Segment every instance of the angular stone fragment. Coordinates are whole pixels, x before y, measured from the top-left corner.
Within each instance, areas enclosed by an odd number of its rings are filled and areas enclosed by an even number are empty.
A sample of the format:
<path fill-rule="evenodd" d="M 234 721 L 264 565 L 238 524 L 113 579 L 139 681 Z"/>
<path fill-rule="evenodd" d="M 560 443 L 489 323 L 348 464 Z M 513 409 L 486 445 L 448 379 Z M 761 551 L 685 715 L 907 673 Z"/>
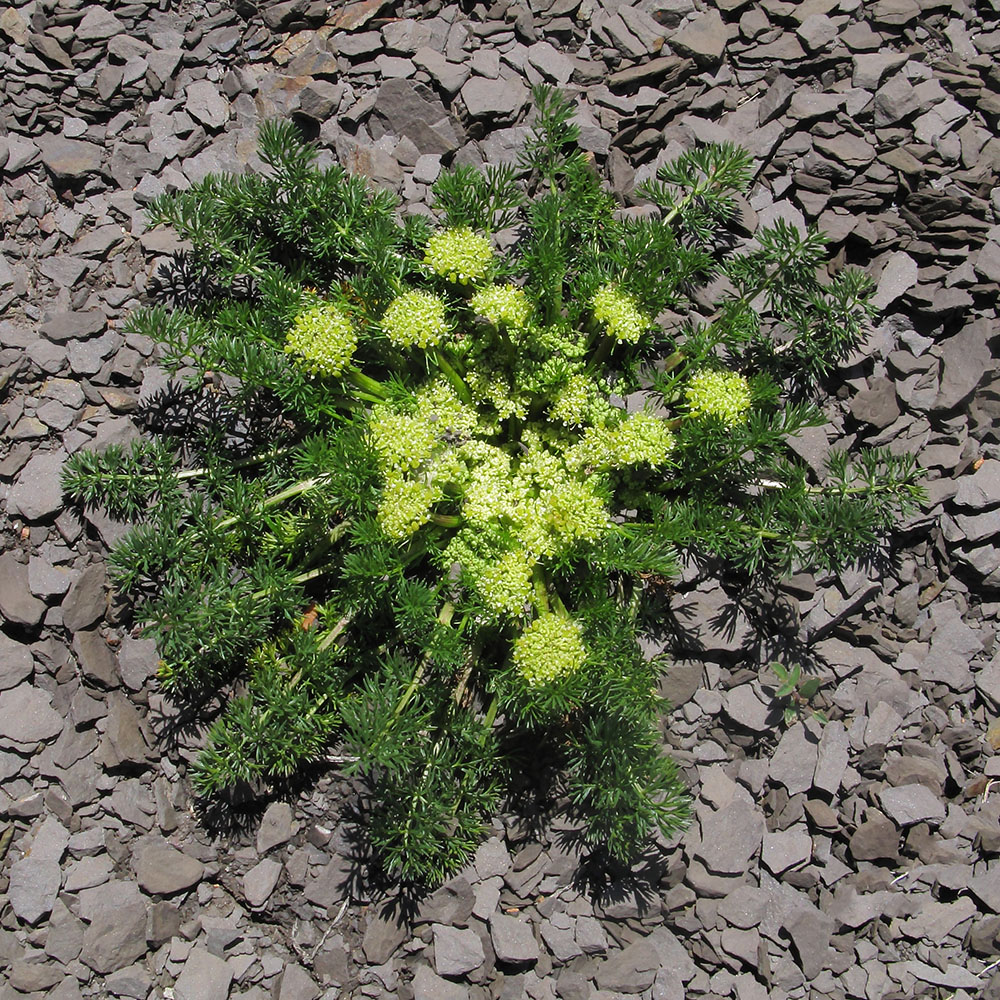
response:
<path fill-rule="evenodd" d="M 59 862 L 29 855 L 11 864 L 7 894 L 11 907 L 18 919 L 28 924 L 35 924 L 52 911 L 61 883 L 61 872 Z M 0 733 L 4 729 L 0 722 Z"/>
<path fill-rule="evenodd" d="M 0 615 L 6 620 L 16 624 L 32 627 L 40 623 L 47 609 L 45 603 L 32 595 L 28 580 L 28 566 L 17 560 L 13 551 L 9 551 L 0 556 Z"/>
<path fill-rule="evenodd" d="M 414 1000 L 469 1000 L 469 992 L 468 988 L 458 983 L 451 982 L 438 976 L 431 968 L 422 964 L 418 969 L 411 984 Z"/>
<path fill-rule="evenodd" d="M 293 837 L 296 831 L 291 807 L 287 802 L 272 802 L 266 810 L 257 833 L 256 846 L 258 854 L 265 854 L 274 847 L 285 843 Z"/>
<path fill-rule="evenodd" d="M 531 925 L 522 919 L 498 912 L 490 917 L 489 924 L 491 939 L 498 962 L 514 965 L 531 965 L 538 961 L 540 953 Z"/>
<path fill-rule="evenodd" d="M 918 268 L 912 257 L 902 251 L 896 251 L 890 255 L 879 278 L 877 287 L 871 301 L 873 306 L 879 310 L 883 310 L 917 284 Z"/>
<path fill-rule="evenodd" d="M 388 961 L 397 950 L 410 936 L 406 921 L 395 913 L 372 913 L 366 927 L 362 943 L 362 948 L 368 962 L 373 965 L 381 965 Z"/>
<path fill-rule="evenodd" d="M 909 784 L 896 787 L 885 788 L 879 794 L 879 799 L 885 812 L 898 826 L 907 827 L 919 822 L 943 820 L 946 814 L 945 808 L 939 797 L 923 784 Z"/>
<path fill-rule="evenodd" d="M 103 564 L 98 563 L 87 567 L 70 588 L 62 604 L 64 626 L 71 632 L 76 632 L 90 627 L 102 619 L 107 607 L 107 573 Z"/>
<path fill-rule="evenodd" d="M 0 691 L 6 691 L 17 686 L 30 677 L 34 669 L 34 660 L 28 647 L 21 643 L 0 632 Z"/>
<path fill-rule="evenodd" d="M 632 994 L 640 993 L 652 985 L 660 966 L 657 951 L 648 940 L 639 939 L 620 951 L 612 952 L 597 968 L 596 981 L 599 989 Z"/>
<path fill-rule="evenodd" d="M 101 148 L 93 143 L 52 135 L 44 135 L 35 140 L 41 154 L 42 162 L 57 181 L 70 182 L 79 180 L 97 172 L 101 163 Z"/>
<path fill-rule="evenodd" d="M 486 959 L 481 940 L 475 930 L 468 928 L 454 928 L 439 924 L 432 926 L 434 946 L 434 963 L 437 974 L 441 976 L 454 977 L 462 976 L 481 967 Z"/>
<path fill-rule="evenodd" d="M 28 521 L 35 522 L 46 520 L 56 515 L 64 506 L 60 477 L 63 464 L 67 456 L 63 450 L 36 453 L 21 471 L 8 496 L 7 509 L 10 515 L 19 514 Z"/>
<path fill-rule="evenodd" d="M 1000 505 L 1000 461 L 988 458 L 970 475 L 963 476 L 960 480 L 954 501 L 957 506 L 976 510 L 988 510 Z"/>
<path fill-rule="evenodd" d="M 797 723 L 784 733 L 771 759 L 768 776 L 774 781 L 784 786 L 790 795 L 809 790 L 812 785 L 818 758 L 818 741 L 801 723 Z"/>
<path fill-rule="evenodd" d="M 135 862 L 135 872 L 138 883 L 144 891 L 151 894 L 170 895 L 189 889 L 200 881 L 204 873 L 204 865 L 196 859 L 179 851 L 166 843 L 150 845 L 139 849 Z"/>
<path fill-rule="evenodd" d="M 793 909 L 784 919 L 783 926 L 791 938 L 799 957 L 800 966 L 806 979 L 811 980 L 817 977 L 825 967 L 830 953 L 830 941 L 834 928 L 834 920 L 813 906 L 807 905 Z"/>
<path fill-rule="evenodd" d="M 80 959 L 86 965 L 102 976 L 126 967 L 140 958 L 146 951 L 146 905 L 141 902 L 133 902 L 122 905 L 105 905 L 95 914 L 85 932 Z"/>
<path fill-rule="evenodd" d="M 221 128 L 229 118 L 229 101 L 219 92 L 214 84 L 206 80 L 190 83 L 187 88 L 185 108 L 190 115 L 208 128 L 214 130 Z"/>
<path fill-rule="evenodd" d="M 0 736 L 26 746 L 51 739 L 63 730 L 63 717 L 52 707 L 50 697 L 46 692 L 27 683 L 4 692 L 0 700 Z"/>
<path fill-rule="evenodd" d="M 227 1000 L 233 977 L 233 971 L 223 959 L 217 957 L 201 946 L 196 946 L 190 953 L 174 986 L 174 1000 Z"/>
<path fill-rule="evenodd" d="M 874 810 L 870 810 L 865 821 L 861 823 L 850 839 L 849 845 L 852 857 L 857 861 L 865 861 L 894 860 L 898 857 L 899 833 L 894 824 L 883 815 Z"/>
<path fill-rule="evenodd" d="M 711 66 L 720 62 L 729 39 L 729 30 L 716 9 L 710 9 L 686 24 L 668 39 L 668 43 L 675 52 L 693 58 L 700 66 Z"/>
<path fill-rule="evenodd" d="M 259 909 L 266 904 L 274 890 L 281 875 L 283 867 L 279 862 L 265 858 L 247 872 L 243 878 L 243 892 L 248 904 L 255 909 Z"/>
<path fill-rule="evenodd" d="M 695 853 L 710 871 L 716 874 L 729 875 L 739 874 L 746 871 L 750 860 L 759 850 L 765 827 L 763 814 L 754 806 L 739 799 L 734 799 L 729 805 L 702 820 L 702 840 Z"/>
<path fill-rule="evenodd" d="M 515 117 L 521 110 L 528 99 L 528 89 L 518 80 L 491 80 L 481 77 L 473 76 L 465 83 L 461 90 L 461 98 L 470 116 L 474 118 L 487 118 L 499 122 Z"/>

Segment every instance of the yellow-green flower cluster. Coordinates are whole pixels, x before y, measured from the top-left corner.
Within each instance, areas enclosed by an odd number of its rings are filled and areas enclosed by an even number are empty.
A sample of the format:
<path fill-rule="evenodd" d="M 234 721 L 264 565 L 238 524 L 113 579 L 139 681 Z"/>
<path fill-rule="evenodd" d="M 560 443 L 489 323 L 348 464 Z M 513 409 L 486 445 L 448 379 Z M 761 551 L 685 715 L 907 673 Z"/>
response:
<path fill-rule="evenodd" d="M 515 618 L 523 614 L 533 595 L 532 573 L 534 561 L 524 548 L 516 547 L 504 552 L 496 559 L 485 565 L 477 575 L 476 590 L 487 606 L 495 613 Z"/>
<path fill-rule="evenodd" d="M 650 327 L 650 320 L 638 308 L 632 298 L 623 292 L 612 282 L 599 288 L 592 300 L 593 315 L 597 321 L 606 324 L 608 335 L 621 342 L 637 343 L 641 337 Z"/>
<path fill-rule="evenodd" d="M 333 304 L 319 303 L 297 315 L 286 337 L 285 351 L 303 359 L 306 369 L 314 375 L 335 376 L 340 375 L 353 356 L 357 348 L 357 337 L 349 317 Z"/>
<path fill-rule="evenodd" d="M 550 418 L 567 426 L 578 426 L 584 424 L 590 417 L 593 382 L 580 374 L 570 376 L 555 397 L 550 408 Z"/>
<path fill-rule="evenodd" d="M 646 411 L 638 411 L 615 423 L 605 423 L 588 427 L 578 442 L 567 450 L 566 458 L 567 466 L 576 471 L 588 467 L 595 469 L 620 468 L 642 464 L 661 465 L 673 449 L 675 440 L 665 421 Z"/>
<path fill-rule="evenodd" d="M 447 336 L 449 329 L 443 300 L 428 292 L 414 290 L 405 292 L 390 303 L 382 318 L 382 327 L 388 338 L 395 346 L 409 348 L 414 346 L 425 348 L 437 345 Z"/>
<path fill-rule="evenodd" d="M 440 276 L 454 283 L 466 284 L 479 282 L 486 276 L 493 262 L 493 251 L 488 239 L 475 233 L 467 227 L 440 230 L 432 234 L 428 241 L 425 253 L 425 264 Z"/>
<path fill-rule="evenodd" d="M 438 436 L 433 427 L 420 414 L 412 415 L 396 411 L 386 405 L 378 405 L 372 408 L 368 424 L 368 439 L 379 460 L 379 464 L 384 474 L 398 473 L 417 468 L 431 456 L 438 442 Z"/>
<path fill-rule="evenodd" d="M 532 687 L 541 686 L 576 673 L 584 664 L 587 654 L 581 635 L 581 628 L 577 622 L 546 611 L 533 621 L 515 641 L 513 647 L 513 660 L 516 668 L 525 681 Z"/>
<path fill-rule="evenodd" d="M 387 476 L 377 515 L 377 519 L 386 536 L 395 540 L 402 541 L 409 537 L 430 519 L 432 505 L 441 498 L 440 491 L 420 480 L 406 479 L 399 475 Z"/>
<path fill-rule="evenodd" d="M 735 427 L 745 420 L 751 406 L 751 394 L 746 378 L 735 372 L 720 370 L 705 370 L 693 375 L 684 392 L 691 415 L 716 417 L 728 426 Z"/>
<path fill-rule="evenodd" d="M 531 314 L 531 304 L 523 290 L 511 284 L 501 286 L 493 285 L 483 288 L 472 297 L 470 304 L 475 311 L 486 318 L 495 326 L 505 325 L 514 328 L 520 328 L 526 326 Z"/>

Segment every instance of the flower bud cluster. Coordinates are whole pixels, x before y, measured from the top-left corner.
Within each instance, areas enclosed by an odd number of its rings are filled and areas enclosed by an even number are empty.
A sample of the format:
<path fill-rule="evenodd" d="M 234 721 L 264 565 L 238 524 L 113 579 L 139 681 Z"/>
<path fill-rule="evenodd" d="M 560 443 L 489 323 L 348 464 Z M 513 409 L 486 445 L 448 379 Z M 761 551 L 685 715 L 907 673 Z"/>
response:
<path fill-rule="evenodd" d="M 449 331 L 443 300 L 428 292 L 413 290 L 404 293 L 391 302 L 382 317 L 382 327 L 387 337 L 395 346 L 405 348 L 417 347 L 424 348 L 435 346 L 445 339 Z"/>
<path fill-rule="evenodd" d="M 336 376 L 341 374 L 357 350 L 357 337 L 349 317 L 336 306 L 328 303 L 318 303 L 297 315 L 286 337 L 285 352 L 299 356 L 305 363 L 304 367 L 313 375 Z"/>
<path fill-rule="evenodd" d="M 436 273 L 450 282 L 464 285 L 478 283 L 485 278 L 493 263 L 493 250 L 488 239 L 475 233 L 467 227 L 438 230 L 429 237 L 423 262 Z"/>
<path fill-rule="evenodd" d="M 582 667 L 586 659 L 586 649 L 582 640 L 580 624 L 572 620 L 550 612 L 543 612 L 522 633 L 515 641 L 513 647 L 513 661 L 516 668 L 525 681 L 532 687 L 542 686 L 575 673 Z"/>
<path fill-rule="evenodd" d="M 579 441 L 567 450 L 566 465 L 575 470 L 589 467 L 594 469 L 623 468 L 636 465 L 663 465 L 675 446 L 675 439 L 664 420 L 647 411 L 638 411 L 616 422 L 608 422 L 587 427 Z"/>
<path fill-rule="evenodd" d="M 606 324 L 607 334 L 619 342 L 636 343 L 651 326 L 650 320 L 638 308 L 632 298 L 622 291 L 612 282 L 601 287 L 592 298 L 593 317 L 599 322 Z"/>
<path fill-rule="evenodd" d="M 706 416 L 718 418 L 727 426 L 734 427 L 745 421 L 752 402 L 749 386 L 745 377 L 735 372 L 722 370 L 707 370 L 696 373 L 690 380 L 685 391 L 685 398 L 692 416 Z"/>
<path fill-rule="evenodd" d="M 430 518 L 432 505 L 441 498 L 440 490 L 417 479 L 407 479 L 400 475 L 390 475 L 386 480 L 377 515 L 377 519 L 384 533 L 393 540 L 402 541 L 409 537 L 422 527 Z"/>

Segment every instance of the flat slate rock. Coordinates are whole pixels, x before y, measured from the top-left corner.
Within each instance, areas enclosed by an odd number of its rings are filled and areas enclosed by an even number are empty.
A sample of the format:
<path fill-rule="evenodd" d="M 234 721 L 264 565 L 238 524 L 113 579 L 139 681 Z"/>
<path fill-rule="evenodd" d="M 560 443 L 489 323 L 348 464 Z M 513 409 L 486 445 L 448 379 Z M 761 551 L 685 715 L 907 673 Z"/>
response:
<path fill-rule="evenodd" d="M 6 691 L 19 685 L 30 677 L 34 669 L 34 660 L 28 647 L 23 644 L 0 632 L 0 691 Z"/>
<path fill-rule="evenodd" d="M 185 962 L 183 970 L 174 985 L 174 1000 L 227 1000 L 233 978 L 233 971 L 226 961 L 212 954 L 200 945 L 192 949 Z"/>
<path fill-rule="evenodd" d="M 172 895 L 190 888 L 199 882 L 204 874 L 204 866 L 201 862 L 166 844 L 142 847 L 138 852 L 135 863 L 136 878 L 141 888 L 148 893 L 162 895 Z"/>
<path fill-rule="evenodd" d="M 51 698 L 47 692 L 28 683 L 23 683 L 5 692 L 0 700 L 0 738 L 6 738 L 23 745 L 32 745 L 52 739 L 62 731 L 64 723 L 63 717 L 52 706 Z"/>
<path fill-rule="evenodd" d="M 15 915 L 23 922 L 33 925 L 51 913 L 61 884 L 61 871 L 59 862 L 29 855 L 11 864 L 8 889 L 6 894 Z M 0 721 L 0 733 L 4 726 Z"/>

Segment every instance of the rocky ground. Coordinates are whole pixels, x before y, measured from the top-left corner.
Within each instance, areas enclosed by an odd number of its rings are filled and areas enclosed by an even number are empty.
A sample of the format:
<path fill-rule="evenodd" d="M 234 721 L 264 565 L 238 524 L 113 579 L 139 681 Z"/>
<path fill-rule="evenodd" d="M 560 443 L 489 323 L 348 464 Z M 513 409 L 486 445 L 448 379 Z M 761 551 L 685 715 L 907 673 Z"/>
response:
<path fill-rule="evenodd" d="M 0 600 L 0 998 L 393 998 L 424 1000 L 641 998 L 1000 998 L 1000 726 L 1000 657 L 995 640 L 1000 575 L 1000 374 L 995 356 L 1000 268 L 1000 0 L 764 0 L 544 0 L 509 3 L 256 2 L 17 0 L 0 10 L 0 497 L 4 502 Z M 147 226 L 143 208 L 156 193 L 253 162 L 255 129 L 266 116 L 293 114 L 332 156 L 395 190 L 418 212 L 443 164 L 497 162 L 517 154 L 532 82 L 548 80 L 577 95 L 584 143 L 621 197 L 679 150 L 699 141 L 734 139 L 753 151 L 756 173 L 743 221 L 816 223 L 830 234 L 834 266 L 856 262 L 876 276 L 881 318 L 827 406 L 833 425 L 797 439 L 802 458 L 819 468 L 832 445 L 877 444 L 915 452 L 928 477 L 929 508 L 902 526 L 889 561 L 833 576 L 796 575 L 771 594 L 745 594 L 701 568 L 687 570 L 674 600 L 676 663 L 663 682 L 674 707 L 666 735 L 694 790 L 696 818 L 684 836 L 655 846 L 633 882 L 589 887 L 557 815 L 538 834 L 518 816 L 499 816 L 470 868 L 409 910 L 359 879 L 343 786 L 335 769 L 250 813 L 250 829 L 213 837 L 194 813 L 184 771 L 199 738 L 150 683 L 156 651 L 122 627 L 122 610 L 109 595 L 103 556 L 122 526 L 63 508 L 58 471 L 66 454 L 139 434 L 133 417 L 164 382 L 150 342 L 119 330 L 175 239 Z M 814 702 L 830 719 L 782 719 L 768 663 L 778 636 L 825 684 Z"/>

